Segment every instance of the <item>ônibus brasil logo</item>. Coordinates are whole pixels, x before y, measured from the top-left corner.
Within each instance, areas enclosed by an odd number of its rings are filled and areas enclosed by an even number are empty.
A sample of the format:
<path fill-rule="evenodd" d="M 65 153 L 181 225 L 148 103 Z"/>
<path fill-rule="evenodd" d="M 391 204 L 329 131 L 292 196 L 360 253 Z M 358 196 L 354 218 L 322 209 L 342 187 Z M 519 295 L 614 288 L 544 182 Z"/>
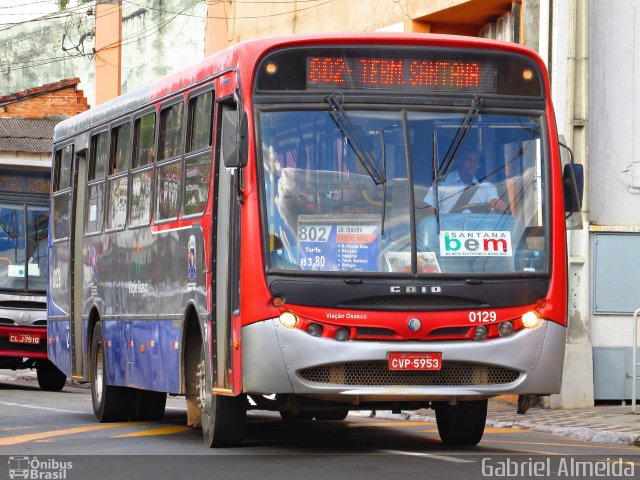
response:
<path fill-rule="evenodd" d="M 440 252 L 442 256 L 512 256 L 511 235 L 509 231 L 442 231 L 440 234 Z"/>

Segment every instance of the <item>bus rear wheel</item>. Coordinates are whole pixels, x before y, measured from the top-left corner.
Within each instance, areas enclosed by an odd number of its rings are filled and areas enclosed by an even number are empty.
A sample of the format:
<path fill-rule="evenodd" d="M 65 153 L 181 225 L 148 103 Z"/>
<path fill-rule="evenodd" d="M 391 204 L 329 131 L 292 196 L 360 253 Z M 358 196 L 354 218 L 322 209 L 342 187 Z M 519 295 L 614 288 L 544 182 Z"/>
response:
<path fill-rule="evenodd" d="M 204 350 L 202 348 L 200 362 L 197 372 L 198 386 L 198 398 L 204 442 L 207 447 L 229 447 L 238 446 L 242 440 L 246 417 L 246 395 L 232 396 L 213 395 L 211 388 L 207 386 L 207 378 L 211 378 L 210 371 L 204 356 Z"/>
<path fill-rule="evenodd" d="M 104 349 L 104 336 L 101 322 L 98 322 L 95 326 L 92 339 L 90 363 L 91 375 L 91 388 L 93 409 L 97 420 L 102 423 L 128 420 L 131 404 L 131 392 L 129 388 L 114 386 L 108 384 L 108 368 L 107 361 Z"/>
<path fill-rule="evenodd" d="M 45 391 L 61 391 L 64 387 L 66 383 L 66 375 L 61 371 L 48 359 L 39 360 L 36 364 L 37 380 L 41 389 Z"/>
<path fill-rule="evenodd" d="M 479 400 L 477 401 L 466 401 L 453 405 L 443 402 L 439 402 L 434 405 L 438 430 L 441 440 L 445 445 L 456 446 L 473 446 L 479 443 L 483 435 L 485 428 L 488 400 Z"/>

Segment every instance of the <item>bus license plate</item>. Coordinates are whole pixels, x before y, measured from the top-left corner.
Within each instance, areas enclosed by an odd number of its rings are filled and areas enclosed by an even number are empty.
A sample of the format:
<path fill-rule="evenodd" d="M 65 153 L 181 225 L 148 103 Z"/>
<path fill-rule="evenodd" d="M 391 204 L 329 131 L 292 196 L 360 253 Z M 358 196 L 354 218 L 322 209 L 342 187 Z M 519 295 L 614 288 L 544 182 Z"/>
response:
<path fill-rule="evenodd" d="M 16 333 L 9 333 L 9 343 L 30 344 L 40 344 L 40 337 L 36 335 Z"/>
<path fill-rule="evenodd" d="M 390 352 L 388 355 L 388 368 L 391 370 L 440 370 L 442 367 L 442 353 L 437 352 L 425 353 L 412 353 Z"/>

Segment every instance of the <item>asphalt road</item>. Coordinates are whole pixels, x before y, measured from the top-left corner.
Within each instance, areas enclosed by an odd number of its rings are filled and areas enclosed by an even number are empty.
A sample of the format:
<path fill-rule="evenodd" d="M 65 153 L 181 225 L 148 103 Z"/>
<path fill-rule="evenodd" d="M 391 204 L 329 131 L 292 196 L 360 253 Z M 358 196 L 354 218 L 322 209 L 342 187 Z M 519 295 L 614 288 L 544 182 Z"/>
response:
<path fill-rule="evenodd" d="M 163 422 L 138 422 L 99 424 L 95 422 L 88 389 L 68 386 L 60 393 L 41 392 L 33 382 L 0 381 L 0 478 L 26 478 L 101 479 L 146 478 L 269 479 L 300 478 L 305 480 L 347 478 L 351 480 L 366 479 L 423 479 L 533 478 L 548 477 L 573 478 L 640 478 L 640 448 L 596 444 L 512 428 L 487 428 L 482 442 L 475 448 L 456 449 L 444 447 L 440 442 L 435 424 L 426 422 L 402 422 L 350 416 L 344 422 L 283 422 L 277 414 L 266 412 L 250 412 L 243 447 L 228 449 L 206 449 L 202 443 L 200 430 L 186 427 L 186 411 L 183 397 L 169 397 Z"/>

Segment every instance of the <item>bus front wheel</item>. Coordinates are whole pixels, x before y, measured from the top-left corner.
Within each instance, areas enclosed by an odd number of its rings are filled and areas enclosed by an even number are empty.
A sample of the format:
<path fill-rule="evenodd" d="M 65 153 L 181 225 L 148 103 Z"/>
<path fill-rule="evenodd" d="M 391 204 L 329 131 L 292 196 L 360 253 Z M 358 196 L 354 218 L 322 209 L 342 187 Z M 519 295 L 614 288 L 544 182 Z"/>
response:
<path fill-rule="evenodd" d="M 442 441 L 445 445 L 456 446 L 473 446 L 479 443 L 483 435 L 485 428 L 488 400 L 479 400 L 477 401 L 466 401 L 460 402 L 455 405 L 450 405 L 444 402 L 436 402 L 433 407 L 435 409 L 437 425 L 439 434 Z"/>
<path fill-rule="evenodd" d="M 128 420 L 131 403 L 131 393 L 129 388 L 114 386 L 108 384 L 108 365 L 106 355 L 104 349 L 104 336 L 101 322 L 97 322 L 93 334 L 92 341 L 90 362 L 91 376 L 91 388 L 93 409 L 97 420 L 102 423 Z"/>
<path fill-rule="evenodd" d="M 207 386 L 206 378 L 212 378 L 205 357 L 203 348 L 197 373 L 198 381 L 198 398 L 204 442 L 207 447 L 230 447 L 237 446 L 241 443 L 246 419 L 246 395 L 230 396 L 215 395 L 211 392 L 211 388 Z"/>

